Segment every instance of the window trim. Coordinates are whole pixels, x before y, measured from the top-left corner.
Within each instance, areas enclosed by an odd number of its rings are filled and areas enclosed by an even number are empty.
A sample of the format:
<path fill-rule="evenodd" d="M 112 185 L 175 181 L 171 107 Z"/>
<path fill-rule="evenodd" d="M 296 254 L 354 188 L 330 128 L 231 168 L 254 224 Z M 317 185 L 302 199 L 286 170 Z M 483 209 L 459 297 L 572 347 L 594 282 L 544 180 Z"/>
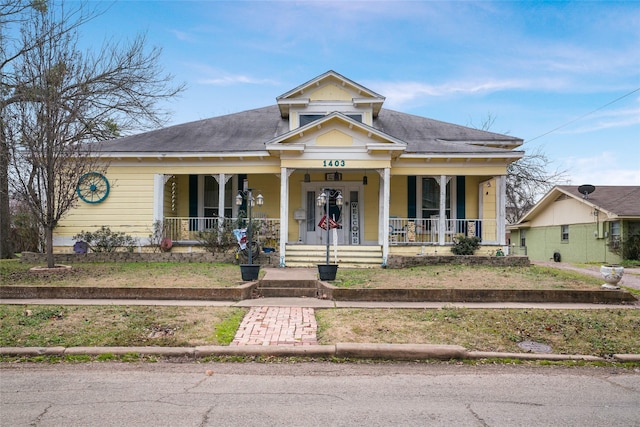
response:
<path fill-rule="evenodd" d="M 560 225 L 560 241 L 563 243 L 569 243 L 570 233 L 569 225 L 567 224 L 562 224 L 564 225 Z"/>

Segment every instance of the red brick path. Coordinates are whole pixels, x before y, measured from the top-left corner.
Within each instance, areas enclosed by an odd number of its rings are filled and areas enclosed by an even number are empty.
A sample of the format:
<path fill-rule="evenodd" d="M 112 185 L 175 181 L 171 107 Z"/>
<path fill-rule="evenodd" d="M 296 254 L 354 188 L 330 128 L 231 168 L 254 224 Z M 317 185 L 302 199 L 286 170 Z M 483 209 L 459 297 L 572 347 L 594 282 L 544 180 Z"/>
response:
<path fill-rule="evenodd" d="M 317 344 L 316 332 L 317 326 L 313 308 L 289 307 L 253 307 L 243 320 L 231 344 L 232 346 L 249 345 L 283 345 L 296 346 Z"/>

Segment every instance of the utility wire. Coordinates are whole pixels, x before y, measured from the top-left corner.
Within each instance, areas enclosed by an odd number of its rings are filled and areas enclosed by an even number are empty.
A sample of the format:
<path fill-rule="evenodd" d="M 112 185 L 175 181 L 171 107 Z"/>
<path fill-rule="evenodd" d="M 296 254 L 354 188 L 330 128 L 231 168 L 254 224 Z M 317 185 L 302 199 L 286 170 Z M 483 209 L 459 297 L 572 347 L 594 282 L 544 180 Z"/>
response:
<path fill-rule="evenodd" d="M 543 137 L 578 121 L 605 108 L 639 91 L 640 91 L 640 88 L 638 88 L 626 94 L 621 96 L 614 100 L 594 110 L 576 118 L 547 132 L 526 141 L 526 142 L 530 142 Z"/>

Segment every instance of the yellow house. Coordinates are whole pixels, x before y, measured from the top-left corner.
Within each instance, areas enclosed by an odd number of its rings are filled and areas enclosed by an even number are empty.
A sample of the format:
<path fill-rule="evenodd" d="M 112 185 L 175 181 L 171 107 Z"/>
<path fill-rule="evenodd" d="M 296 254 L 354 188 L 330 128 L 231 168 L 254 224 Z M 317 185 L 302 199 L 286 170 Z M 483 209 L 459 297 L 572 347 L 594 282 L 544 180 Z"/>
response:
<path fill-rule="evenodd" d="M 480 236 L 483 247 L 505 246 L 505 178 L 508 164 L 524 156 L 522 151 L 513 151 L 523 143 L 519 138 L 473 129 L 382 108 L 386 98 L 331 70 L 277 97 L 276 105 L 164 128 L 103 143 L 100 154 L 109 164 L 105 177 L 97 177 L 109 185 L 109 191 L 94 200 L 82 200 L 56 230 L 54 242 L 57 251 L 72 251 L 75 235 L 82 230 L 93 231 L 104 225 L 138 238 L 142 250 L 155 222 L 161 220 L 179 251 L 200 251 L 194 236 L 197 231 L 215 227 L 219 216 L 235 219 L 244 207 L 235 205 L 236 194 L 247 186 L 264 197 L 264 205 L 253 207 L 253 216 L 260 220 L 261 245 L 273 246 L 283 267 L 315 263 L 315 256 L 322 260 L 328 232 L 319 226 L 327 205 L 317 203 L 321 193 L 328 197 L 330 217 L 339 225 L 329 236 L 341 251 L 351 251 L 354 264 L 359 256 L 363 263 L 385 265 L 389 254 L 448 253 L 455 235 Z"/>

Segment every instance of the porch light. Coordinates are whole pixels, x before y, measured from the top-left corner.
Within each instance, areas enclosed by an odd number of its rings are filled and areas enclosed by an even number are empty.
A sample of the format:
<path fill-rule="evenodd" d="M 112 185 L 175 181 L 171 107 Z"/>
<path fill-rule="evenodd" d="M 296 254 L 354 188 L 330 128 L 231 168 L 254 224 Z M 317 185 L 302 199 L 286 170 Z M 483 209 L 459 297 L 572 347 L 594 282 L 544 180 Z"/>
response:
<path fill-rule="evenodd" d="M 307 183 L 311 182 L 311 178 L 309 173 L 307 172 L 309 171 L 307 171 L 304 176 L 304 182 Z"/>
<path fill-rule="evenodd" d="M 317 200 L 317 206 L 320 207 L 324 205 L 326 201 L 326 195 L 324 191 L 317 197 L 316 202 Z"/>
<path fill-rule="evenodd" d="M 362 180 L 362 184 L 366 186 L 367 184 L 368 186 L 368 178 L 366 174 L 366 170 Z"/>

